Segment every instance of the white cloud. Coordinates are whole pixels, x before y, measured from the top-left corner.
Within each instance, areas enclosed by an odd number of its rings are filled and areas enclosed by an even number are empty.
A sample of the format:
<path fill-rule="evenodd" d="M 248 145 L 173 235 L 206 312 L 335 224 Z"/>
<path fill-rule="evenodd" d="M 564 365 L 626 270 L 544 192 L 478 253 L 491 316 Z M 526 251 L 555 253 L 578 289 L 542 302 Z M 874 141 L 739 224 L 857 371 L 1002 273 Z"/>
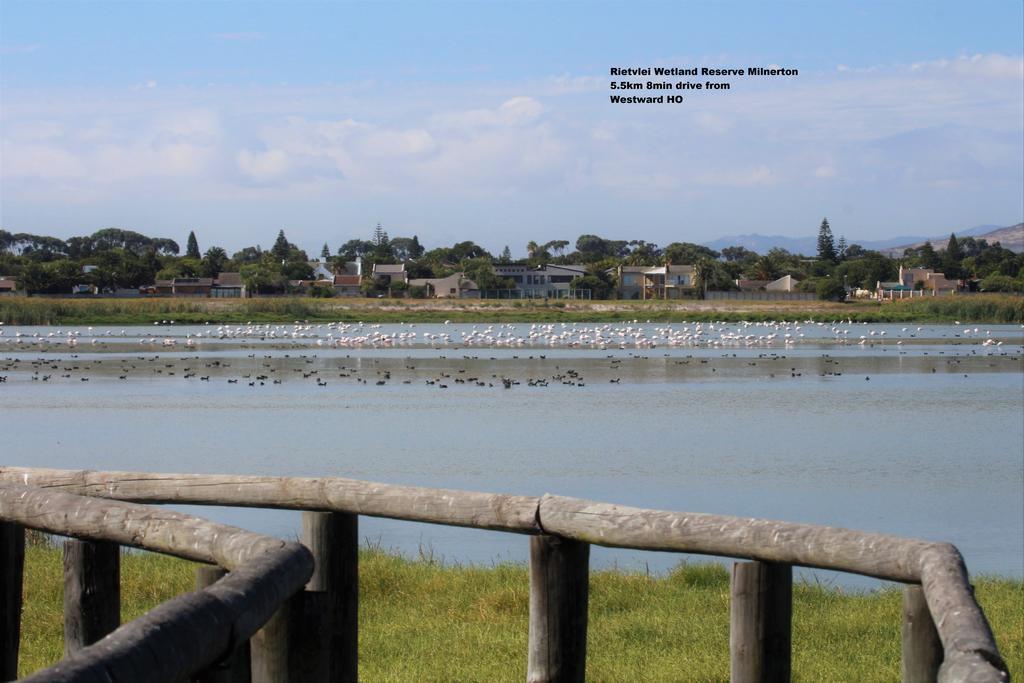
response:
<path fill-rule="evenodd" d="M 451 126 L 460 126 L 472 128 L 486 126 L 520 126 L 534 122 L 541 114 L 543 110 L 542 105 L 532 97 L 518 96 L 507 100 L 495 109 L 477 109 L 459 112 L 450 112 L 437 117 L 438 121 Z"/>
<path fill-rule="evenodd" d="M 238 152 L 237 159 L 238 165 L 242 172 L 254 180 L 261 182 L 265 182 L 284 177 L 290 166 L 288 156 L 284 151 L 275 149 L 262 152 L 254 152 L 244 149 Z"/>
<path fill-rule="evenodd" d="M 584 207 L 631 206 L 640 197 L 673 206 L 673 216 L 685 214 L 699 202 L 711 216 L 755 218 L 763 215 L 735 200 L 737 187 L 755 193 L 769 187 L 789 214 L 805 204 L 849 201 L 849 196 L 876 196 L 877 213 L 906 203 L 938 214 L 942 202 L 955 198 L 1013 209 L 1019 202 L 1024 61 L 1013 55 L 978 55 L 914 64 L 806 73 L 795 79 L 737 79 L 729 93 L 693 93 L 677 108 L 610 106 L 600 77 L 570 74 L 524 83 L 489 82 L 471 87 L 409 82 L 396 97 L 390 85 L 365 82 L 319 87 L 160 88 L 112 91 L 7 92 L 0 116 L 4 161 L 0 169 L 6 214 L 29 197 L 57 204 L 83 197 L 115 207 L 126 195 L 164 197 L 172 183 L 174 200 L 162 206 L 172 213 L 192 199 L 207 197 L 259 206 L 268 201 L 378 201 L 384 206 L 404 205 L 429 196 L 436 213 L 463 213 L 467 198 L 497 216 L 496 205 L 565 207 L 563 214 L 584 213 Z M 858 206 L 858 216 L 868 221 L 873 213 Z M 805 185 L 814 185 L 819 196 L 809 198 Z"/>

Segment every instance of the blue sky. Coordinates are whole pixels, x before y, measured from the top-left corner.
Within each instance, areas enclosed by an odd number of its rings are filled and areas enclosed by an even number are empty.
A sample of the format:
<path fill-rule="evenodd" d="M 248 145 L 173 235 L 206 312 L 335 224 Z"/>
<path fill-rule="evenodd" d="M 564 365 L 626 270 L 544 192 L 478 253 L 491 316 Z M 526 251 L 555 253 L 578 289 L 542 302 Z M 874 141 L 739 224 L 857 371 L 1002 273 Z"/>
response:
<path fill-rule="evenodd" d="M 836 233 L 864 240 L 903 234 L 939 235 L 980 224 L 1008 224 L 1022 221 L 1024 177 L 1024 17 L 1021 2 L 643 2 L 193 3 L 15 2 L 0 1 L 0 224 L 6 230 L 71 236 L 113 225 L 180 240 L 193 228 L 204 245 L 269 244 L 279 228 L 308 250 L 370 235 L 379 220 L 392 236 L 416 234 L 430 247 L 470 238 L 496 252 L 506 243 L 519 255 L 529 240 L 574 239 L 582 232 L 668 244 L 750 232 L 805 236 L 827 215 Z M 734 79 L 729 93 L 694 93 L 681 105 L 624 106 L 608 103 L 608 67 L 649 65 L 736 67 L 774 64 L 800 69 L 797 78 Z"/>

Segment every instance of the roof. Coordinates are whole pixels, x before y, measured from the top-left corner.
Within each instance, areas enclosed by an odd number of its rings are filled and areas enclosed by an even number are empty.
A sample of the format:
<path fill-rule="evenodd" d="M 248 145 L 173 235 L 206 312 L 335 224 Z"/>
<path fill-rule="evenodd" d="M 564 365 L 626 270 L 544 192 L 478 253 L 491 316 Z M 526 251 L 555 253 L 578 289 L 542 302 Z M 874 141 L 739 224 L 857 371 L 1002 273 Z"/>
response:
<path fill-rule="evenodd" d="M 397 274 L 404 273 L 405 269 L 405 263 L 400 264 L 374 264 L 373 271 L 374 273 L 385 274 Z"/>
<path fill-rule="evenodd" d="M 0 279 L 0 290 L 12 290 L 16 288 L 16 282 L 12 279 Z"/>
<path fill-rule="evenodd" d="M 213 278 L 174 278 L 172 282 L 173 286 L 204 286 L 209 287 L 213 285 Z"/>
<path fill-rule="evenodd" d="M 334 285 L 356 286 L 360 285 L 361 279 L 359 275 L 335 275 L 333 281 Z"/>
<path fill-rule="evenodd" d="M 239 272 L 221 272 L 216 279 L 216 284 L 221 287 L 240 287 L 243 283 Z"/>

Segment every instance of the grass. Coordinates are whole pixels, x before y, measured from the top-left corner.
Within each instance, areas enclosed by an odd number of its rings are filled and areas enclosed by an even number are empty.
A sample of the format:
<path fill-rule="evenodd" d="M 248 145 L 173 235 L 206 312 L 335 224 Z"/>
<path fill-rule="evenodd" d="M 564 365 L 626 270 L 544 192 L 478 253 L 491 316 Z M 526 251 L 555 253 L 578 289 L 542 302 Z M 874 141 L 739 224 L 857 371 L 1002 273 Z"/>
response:
<path fill-rule="evenodd" d="M 1024 323 L 1024 296 L 988 295 L 925 297 L 885 303 L 862 301 L 852 303 L 752 301 L 558 301 L 363 299 L 321 299 L 290 297 L 235 300 L 211 299 L 102 299 L 88 300 L 12 297 L 0 298 L 0 323 L 23 325 L 113 325 L 146 324 L 167 320 L 183 323 L 216 323 L 328 321 L 391 323 L 468 322 L 612 322 L 635 318 L 660 322 L 709 321 L 821 320 L 853 319 L 858 322 L 960 322 Z"/>
<path fill-rule="evenodd" d="M 528 612 L 528 577 L 524 566 L 510 564 L 460 567 L 407 559 L 379 550 L 363 550 L 360 559 L 360 678 L 369 681 L 522 681 L 525 677 Z M 662 577 L 608 570 L 591 572 L 588 679 L 594 681 L 728 681 L 729 578 L 726 569 L 716 564 L 687 564 Z M 799 582 L 794 587 L 793 671 L 796 681 L 888 681 L 900 678 L 900 593 L 897 587 L 870 592 L 852 592 Z M 37 545 L 27 549 L 21 664 L 22 676 L 57 661 L 61 653 L 61 550 Z M 122 564 L 122 619 L 131 619 L 163 600 L 192 588 L 194 565 L 185 561 L 135 552 L 125 555 Z M 987 613 L 1014 680 L 1024 676 L 1024 583 L 1018 580 L 978 578 L 975 593 Z"/>

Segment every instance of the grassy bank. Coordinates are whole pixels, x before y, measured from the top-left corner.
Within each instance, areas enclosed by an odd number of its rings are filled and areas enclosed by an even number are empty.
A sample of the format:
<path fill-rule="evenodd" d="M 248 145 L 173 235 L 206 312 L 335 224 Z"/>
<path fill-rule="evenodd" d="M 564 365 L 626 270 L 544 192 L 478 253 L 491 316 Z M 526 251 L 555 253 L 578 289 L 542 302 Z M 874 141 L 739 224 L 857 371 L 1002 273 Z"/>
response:
<path fill-rule="evenodd" d="M 524 566 L 446 567 L 434 563 L 411 561 L 378 551 L 364 551 L 361 557 L 360 659 L 364 681 L 523 681 L 525 674 L 527 630 L 528 580 Z M 728 681 L 728 574 L 720 565 L 684 565 L 663 578 L 609 571 L 592 572 L 587 677 L 594 681 Z M 857 593 L 798 583 L 794 589 L 794 681 L 897 681 L 900 670 L 900 592 L 896 589 Z M 27 552 L 21 675 L 57 661 L 62 650 L 60 550 L 35 546 Z M 124 557 L 122 568 L 122 613 L 127 621 L 161 601 L 192 588 L 194 564 L 165 557 L 133 553 Z M 976 593 L 987 614 L 1015 681 L 1024 675 L 1024 582 L 984 578 L 975 581 Z"/>
<path fill-rule="evenodd" d="M 842 304 L 827 302 L 727 301 L 560 301 L 538 302 L 533 301 L 368 299 L 263 298 L 239 300 L 194 299 L 94 300 L 50 299 L 16 297 L 0 298 L 0 323 L 22 325 L 114 325 L 149 324 L 169 319 L 181 323 L 216 323 L 328 321 L 396 323 L 461 322 L 611 322 L 634 319 L 668 322 L 701 321 L 832 320 L 849 319 L 859 322 L 953 322 L 1024 323 L 1024 298 L 1010 295 L 981 295 L 937 298 L 926 297 L 894 302 L 854 302 Z"/>

